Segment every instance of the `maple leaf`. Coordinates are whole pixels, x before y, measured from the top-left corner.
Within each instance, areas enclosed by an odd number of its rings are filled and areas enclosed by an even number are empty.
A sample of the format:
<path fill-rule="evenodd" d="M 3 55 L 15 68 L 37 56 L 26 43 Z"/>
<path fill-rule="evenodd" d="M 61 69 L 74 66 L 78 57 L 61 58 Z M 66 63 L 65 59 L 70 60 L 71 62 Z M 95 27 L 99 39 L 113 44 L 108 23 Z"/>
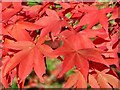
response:
<path fill-rule="evenodd" d="M 41 2 L 37 5 L 31 6 L 25 3 L 22 3 L 22 0 L 19 0 L 19 2 L 7 2 L 4 0 L 2 0 L 2 17 L 0 25 L 2 29 L 0 33 L 1 34 L 0 38 L 3 43 L 0 47 L 0 51 L 2 62 L 0 60 L 0 67 L 1 81 L 5 88 L 8 88 L 10 83 L 14 80 L 15 76 L 17 79 L 18 88 L 22 88 L 26 77 L 27 77 L 33 69 L 37 75 L 42 83 L 46 77 L 43 80 L 43 75 L 46 69 L 44 60 L 48 56 L 54 57 L 61 60 L 62 64 L 61 68 L 61 64 L 56 67 L 56 69 L 51 72 L 52 76 L 60 77 L 68 71 L 74 67 L 76 68 L 75 73 L 71 75 L 66 83 L 65 82 L 64 88 L 87 88 L 87 82 L 93 88 L 120 88 L 120 83 L 119 78 L 116 72 L 119 68 L 118 58 L 119 46 L 120 39 L 118 38 L 119 34 L 119 15 L 118 17 L 119 9 L 119 2 L 114 3 L 112 2 L 106 4 L 99 2 L 100 3 L 94 2 L 96 3 L 88 2 L 84 3 L 86 0 L 82 0 L 82 3 L 64 2 L 55 2 L 57 3 L 51 2 Z M 110 70 L 111 65 L 115 66 L 116 68 Z M 57 8 L 57 5 L 63 6 L 61 8 Z M 51 34 L 47 38 L 44 36 Z M 81 27 L 87 26 L 85 29 Z M 54 50 L 52 52 L 51 46 Z M 64 56 L 62 59 L 60 55 Z M 105 8 L 100 6 L 104 6 L 105 4 Z M 115 23 L 111 23 L 112 20 Z M 91 0 L 94 1 L 96 0 Z"/>
<path fill-rule="evenodd" d="M 2 14 L 2 20 L 3 22 L 7 22 L 8 20 L 22 9 L 21 0 L 18 2 L 2 2 L 2 8 L 3 6 L 2 11 L 3 9 Z M 14 7 L 7 8 L 12 5 Z"/>
<path fill-rule="evenodd" d="M 18 65 L 19 66 L 18 71 L 18 76 L 20 80 L 20 82 L 22 81 L 29 75 L 33 68 L 34 68 L 35 73 L 37 74 L 41 81 L 42 83 L 43 81 L 42 75 L 45 73 L 46 66 L 45 68 L 44 58 L 44 54 L 46 57 L 50 51 L 51 53 L 52 49 L 50 47 L 44 44 L 43 43 L 44 40 L 43 39 L 39 39 L 37 43 L 36 43 L 29 41 L 21 41 L 9 43 L 4 45 L 5 48 L 7 48 L 15 50 L 21 50 L 15 54 L 8 62 L 5 68 L 4 72 L 4 76 L 14 68 Z"/>
<path fill-rule="evenodd" d="M 79 34 L 76 34 L 72 35 L 66 39 L 62 40 L 64 41 L 63 46 L 62 46 L 58 48 L 54 51 L 53 52 L 51 55 L 52 57 L 52 55 L 55 56 L 63 55 L 64 57 L 62 68 L 62 70 L 60 74 L 59 73 L 59 77 L 60 77 L 69 70 L 75 66 L 82 72 L 84 77 L 85 77 L 86 80 L 87 78 L 87 76 L 89 68 L 89 61 L 97 62 L 100 63 L 104 64 L 108 66 L 107 63 L 106 63 L 101 55 L 101 52 L 95 49 L 94 45 L 93 45 L 92 41 L 83 35 Z M 87 41 L 87 45 L 86 43 Z"/>
<path fill-rule="evenodd" d="M 60 33 L 62 27 L 67 26 L 68 25 L 66 21 L 65 20 L 61 20 L 58 15 L 57 12 L 56 12 L 52 10 L 48 9 L 47 8 L 46 13 L 48 16 L 45 16 L 41 18 L 37 21 L 34 23 L 43 27 L 43 28 L 41 32 L 40 37 L 44 37 L 46 35 L 50 32 L 52 32 L 53 36 L 54 36 Z"/>
<path fill-rule="evenodd" d="M 87 24 L 87 26 L 88 24 L 87 29 L 91 29 L 94 25 L 100 23 L 105 30 L 108 35 L 108 18 L 106 14 L 112 12 L 112 9 L 110 8 L 103 8 L 105 9 L 97 10 L 96 10 L 92 12 L 90 12 L 84 15 L 81 19 L 77 26 L 82 26 Z M 91 18 L 92 16 L 92 20 Z"/>
<path fill-rule="evenodd" d="M 117 66 L 116 67 L 120 66 L 118 64 L 118 55 L 117 55 L 119 43 L 118 36 L 118 34 L 113 34 L 115 35 L 112 35 L 110 40 L 107 40 L 107 38 L 102 39 L 104 38 L 99 38 L 99 37 L 94 40 L 93 42 L 97 48 L 101 48 L 99 49 L 103 50 L 107 52 L 102 53 L 104 56 L 108 64 L 111 65 L 113 64 Z"/>
<path fill-rule="evenodd" d="M 90 38 L 95 38 L 97 36 L 98 37 L 105 38 L 109 36 L 105 33 L 105 32 L 103 28 L 101 29 L 94 30 L 92 29 L 86 29 L 82 31 L 78 32 L 83 34 Z"/>
<path fill-rule="evenodd" d="M 16 74 L 16 70 L 15 69 L 10 71 L 5 77 L 4 74 L 5 73 L 3 73 L 8 62 L 10 58 L 9 56 L 6 56 L 2 58 L 2 67 L 0 67 L 1 69 L 1 73 L 0 71 L 1 75 L 1 81 L 5 88 L 8 88 L 8 83 L 11 83 L 13 80 Z"/>
<path fill-rule="evenodd" d="M 110 88 L 112 90 L 111 88 L 120 88 L 120 82 L 118 78 L 108 73 L 106 73 L 110 70 L 108 69 L 104 69 L 104 70 L 100 72 L 101 71 L 96 70 L 96 75 L 89 75 L 89 84 L 90 84 L 92 88 L 100 88 L 98 87 L 103 88 Z M 95 84 L 96 84 L 96 85 L 95 86 Z"/>
<path fill-rule="evenodd" d="M 74 70 L 75 73 L 71 75 L 67 81 L 64 86 L 64 88 L 72 88 L 70 87 L 77 88 L 87 88 L 87 83 L 84 77 L 80 71 L 76 70 Z"/>
<path fill-rule="evenodd" d="M 9 33 L 7 34 L 17 40 L 22 41 L 20 40 L 25 40 L 30 41 L 31 40 L 32 42 L 32 39 L 29 34 L 26 30 L 31 31 L 37 30 L 41 28 L 41 27 L 33 23 L 24 21 L 23 20 L 19 20 L 21 21 L 18 21 L 14 24 L 9 25 L 5 28 L 7 33 Z M 22 34 L 22 38 L 21 36 Z"/>
<path fill-rule="evenodd" d="M 42 7 L 41 5 L 35 5 L 31 7 L 30 6 L 24 7 L 23 11 L 26 12 L 27 17 L 28 15 L 33 18 L 37 16 L 38 16 L 38 14 Z"/>

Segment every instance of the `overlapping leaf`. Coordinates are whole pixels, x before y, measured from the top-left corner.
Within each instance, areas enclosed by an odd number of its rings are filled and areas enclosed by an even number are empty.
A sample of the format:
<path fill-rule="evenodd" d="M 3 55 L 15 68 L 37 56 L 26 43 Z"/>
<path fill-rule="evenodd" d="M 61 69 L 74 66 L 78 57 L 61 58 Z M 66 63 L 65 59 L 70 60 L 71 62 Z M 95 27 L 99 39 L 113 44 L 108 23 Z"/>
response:
<path fill-rule="evenodd" d="M 92 88 L 116 88 L 120 88 L 120 82 L 118 78 L 108 73 L 107 74 L 108 70 L 104 70 L 101 72 L 97 71 L 96 77 L 95 75 L 89 75 L 89 82 Z M 112 90 L 113 89 L 111 89 L 111 90 Z"/>
<path fill-rule="evenodd" d="M 22 20 L 23 21 L 19 21 L 14 24 L 12 24 L 6 27 L 5 30 L 6 33 L 15 39 L 19 41 L 23 40 L 27 40 L 27 41 L 31 40 L 32 42 L 32 39 L 29 34 L 26 30 L 32 31 L 40 29 L 41 27 L 33 23 L 27 22 L 26 22 Z M 22 37 L 21 38 L 21 36 L 22 36 Z"/>
<path fill-rule="evenodd" d="M 65 82 L 64 88 L 72 88 L 70 87 L 77 88 L 87 88 L 87 83 L 84 77 L 81 72 L 80 72 L 76 70 L 74 74 L 71 75 L 66 83 Z"/>
<path fill-rule="evenodd" d="M 107 64 L 101 55 L 101 52 L 100 52 L 94 48 L 94 46 L 91 40 L 84 36 L 85 35 L 77 34 L 73 34 L 75 35 L 71 35 L 69 38 L 65 39 L 64 38 L 64 42 L 63 46 L 60 47 L 54 51 L 53 50 L 53 55 L 63 55 L 64 57 L 64 59 L 61 74 L 60 72 L 60 76 L 61 76 L 69 70 L 75 66 L 82 72 L 84 77 L 87 79 L 87 76 L 89 68 L 89 61 L 97 62 L 100 63 L 104 64 L 108 66 Z M 86 45 L 86 42 L 90 42 L 88 43 Z"/>
<path fill-rule="evenodd" d="M 50 52 L 51 52 L 52 49 L 48 46 L 44 44 L 43 43 L 41 39 L 39 39 L 39 40 L 35 45 L 33 42 L 29 41 L 21 41 L 10 43 L 3 46 L 6 48 L 7 48 L 15 50 L 21 50 L 15 54 L 8 62 L 5 68 L 4 72 L 4 76 L 14 68 L 18 65 L 19 66 L 18 71 L 18 75 L 21 81 L 22 81 L 29 75 L 33 68 L 34 70 L 42 82 L 43 82 L 43 80 L 42 76 L 45 72 L 46 67 L 45 66 L 44 59 L 44 55 L 46 55 Z"/>
<path fill-rule="evenodd" d="M 53 36 L 54 36 L 60 33 L 62 27 L 67 26 L 68 25 L 66 21 L 60 19 L 56 11 L 55 11 L 48 9 L 47 8 L 46 13 L 48 16 L 45 16 L 41 18 L 37 21 L 36 22 L 35 24 L 42 26 L 43 29 L 42 29 L 40 37 L 44 37 L 46 35 L 50 32 L 52 32 Z"/>
<path fill-rule="evenodd" d="M 112 9 L 108 8 L 103 9 L 99 10 L 96 10 L 95 6 L 93 9 L 95 9 L 93 12 L 93 10 L 90 12 L 89 12 L 83 16 L 79 23 L 78 22 L 78 26 L 88 25 L 87 28 L 90 29 L 95 25 L 99 23 L 100 23 L 105 30 L 108 35 L 108 16 L 107 18 L 106 14 L 112 12 Z M 92 16 L 92 20 L 91 18 Z"/>
<path fill-rule="evenodd" d="M 6 0 L 2 0 L 2 24 L 0 24 L 2 28 L 1 33 L 0 31 L 2 41 L 1 39 L 0 42 L 4 44 L 0 46 L 0 54 L 2 54 L 2 62 L 0 62 L 0 65 L 2 80 L 1 80 L 4 87 L 8 88 L 9 84 L 14 80 L 15 75 L 16 75 L 18 87 L 22 89 L 25 79 L 33 69 L 43 83 L 43 75 L 46 69 L 44 60 L 47 56 L 56 57 L 61 60 L 62 64 L 62 69 L 60 73 L 58 71 L 55 77 L 59 74 L 59 77 L 63 76 L 66 72 L 75 67 L 74 74 L 71 75 L 66 83 L 65 82 L 64 88 L 87 88 L 86 82 L 90 84 L 91 88 L 120 88 L 119 86 L 120 81 L 116 73 L 119 75 L 118 69 L 119 65 L 118 66 L 119 58 L 118 60 L 119 44 L 120 40 L 118 36 L 119 36 L 119 4 L 118 2 L 112 3 L 113 2 L 108 3 L 96 2 L 83 2 L 86 0 L 81 0 L 83 1 L 78 3 L 70 2 L 40 2 L 33 6 L 29 6 L 29 4 L 25 2 L 24 3 L 20 0 L 17 2 L 3 2 Z M 61 69 L 61 63 L 57 68 Z M 53 53 L 51 48 L 55 49 Z M 110 71 L 105 70 L 106 68 Z M 60 57 L 63 56 L 63 58 Z M 45 77 L 46 80 L 46 74 Z"/>
<path fill-rule="evenodd" d="M 2 8 L 3 6 L 2 11 L 3 9 L 2 16 L 2 20 L 3 22 L 7 22 L 10 18 L 16 14 L 22 9 L 21 0 L 19 1 L 21 2 L 2 2 Z M 10 7 L 11 5 L 15 8 Z M 11 8 L 8 8 L 9 7 Z"/>

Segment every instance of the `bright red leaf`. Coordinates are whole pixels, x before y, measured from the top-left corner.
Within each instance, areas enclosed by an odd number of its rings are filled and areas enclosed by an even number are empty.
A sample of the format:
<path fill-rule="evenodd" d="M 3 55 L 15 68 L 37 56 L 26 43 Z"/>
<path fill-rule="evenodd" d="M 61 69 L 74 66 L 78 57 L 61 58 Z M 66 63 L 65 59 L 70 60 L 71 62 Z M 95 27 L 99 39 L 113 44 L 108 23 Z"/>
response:
<path fill-rule="evenodd" d="M 32 42 L 28 41 L 21 41 L 10 43 L 5 45 L 5 48 L 7 48 L 15 50 L 21 50 L 15 54 L 8 62 L 6 66 L 4 71 L 4 75 L 5 75 L 18 65 L 19 66 L 18 71 L 18 76 L 20 79 L 20 81 L 22 81 L 29 75 L 33 68 L 34 70 L 42 82 L 43 82 L 43 80 L 42 76 L 45 72 L 46 69 L 44 61 L 44 55 L 49 55 L 47 54 L 53 50 L 48 46 L 44 44 L 43 43 L 42 39 L 39 39 L 39 40 L 36 44 Z"/>
<path fill-rule="evenodd" d="M 104 8 L 106 9 L 96 10 L 92 12 L 90 12 L 84 15 L 80 21 L 77 26 L 89 25 L 87 27 L 87 29 L 90 29 L 95 25 L 99 23 L 100 23 L 105 30 L 108 35 L 108 16 L 107 18 L 106 14 L 112 12 L 112 9 L 108 8 Z M 92 16 L 92 20 L 91 18 Z"/>
<path fill-rule="evenodd" d="M 20 20 L 22 21 L 18 21 L 14 24 L 9 25 L 5 28 L 7 33 L 9 34 L 7 35 L 9 35 L 15 39 L 19 41 L 24 40 L 28 41 L 32 41 L 32 39 L 29 34 L 26 30 L 30 31 L 34 31 L 40 29 L 41 27 L 33 23 L 27 22 Z M 22 37 L 21 38 L 21 36 L 22 36 Z"/>
<path fill-rule="evenodd" d="M 40 88 L 44 88 L 48 85 L 56 85 L 57 80 L 64 80 L 64 88 L 89 88 L 88 84 L 93 88 L 109 88 L 111 89 L 116 88 L 120 88 L 120 81 L 118 76 L 119 74 L 119 63 L 120 59 L 119 55 L 120 53 L 119 44 L 120 40 L 119 36 L 120 32 L 119 33 L 120 26 L 119 19 L 119 2 L 113 2 L 113 0 L 109 2 L 103 3 L 105 2 L 97 2 L 97 0 L 91 0 L 94 2 L 86 2 L 86 0 L 82 0 L 81 2 L 71 2 L 71 0 L 68 0 L 68 2 L 64 2 L 66 0 L 62 0 L 63 2 L 42 2 L 39 0 L 34 0 L 37 2 L 32 4 L 28 1 L 23 3 L 22 0 L 15 2 L 6 2 L 6 0 L 2 0 L 2 7 L 1 20 L 0 27 L 1 25 L 0 38 L 1 38 L 0 43 L 0 60 L 1 58 L 0 65 L 1 81 L 4 87 L 7 88 L 11 87 L 15 78 L 18 88 L 22 89 L 26 80 L 26 77 L 34 70 L 37 75 L 37 80 L 39 76 L 41 82 L 44 82 L 45 78 L 45 84 L 40 84 Z M 55 62 L 50 64 L 50 65 L 55 63 L 55 68 L 54 65 L 49 68 L 49 62 L 47 57 L 54 57 Z M 67 73 L 70 70 L 75 73 L 67 77 Z M 37 86 L 37 83 L 34 83 L 35 85 L 32 84 L 32 86 Z M 66 79 L 67 78 L 69 79 L 65 84 Z M 57 78 L 57 76 L 60 77 L 62 78 Z"/>
<path fill-rule="evenodd" d="M 65 20 L 60 19 L 56 11 L 55 11 L 48 9 L 47 8 L 46 13 L 48 16 L 45 16 L 41 18 L 37 21 L 36 22 L 35 24 L 42 26 L 42 28 L 43 28 L 41 32 L 40 37 L 44 37 L 46 35 L 50 32 L 52 32 L 53 36 L 54 36 L 60 33 L 62 27 L 67 26 L 68 25 L 66 21 L 65 23 Z"/>
<path fill-rule="evenodd" d="M 53 55 L 63 55 L 64 57 L 63 66 L 61 67 L 63 67 L 61 72 L 60 75 L 61 76 L 69 70 L 75 66 L 82 72 L 84 77 L 87 79 L 88 72 L 89 68 L 89 64 L 88 60 L 91 61 L 100 63 L 104 64 L 108 66 L 107 64 L 101 55 L 101 54 L 102 53 L 95 49 L 95 48 L 91 40 L 84 36 L 85 35 L 78 34 L 74 34 L 76 35 L 72 35 L 68 38 L 63 40 L 65 41 L 64 42 L 63 46 L 60 47 L 54 51 L 53 50 Z M 88 42 L 87 44 L 85 43 Z"/>

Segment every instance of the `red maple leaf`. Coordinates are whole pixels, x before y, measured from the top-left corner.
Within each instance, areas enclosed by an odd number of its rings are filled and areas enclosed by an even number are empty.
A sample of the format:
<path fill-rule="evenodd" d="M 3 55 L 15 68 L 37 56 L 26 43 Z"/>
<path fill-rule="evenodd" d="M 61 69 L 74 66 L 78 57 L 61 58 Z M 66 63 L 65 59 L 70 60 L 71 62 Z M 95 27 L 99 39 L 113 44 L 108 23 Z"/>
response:
<path fill-rule="evenodd" d="M 27 31 L 27 30 L 30 31 L 34 31 L 40 29 L 41 27 L 33 23 L 24 21 L 23 20 L 19 20 L 21 21 L 17 21 L 15 24 L 11 24 L 6 27 L 4 32 L 6 33 L 13 38 L 20 41 L 23 40 L 32 41 L 32 39 Z M 22 34 L 22 38 L 21 36 Z"/>
<path fill-rule="evenodd" d="M 87 78 L 87 76 L 89 68 L 89 61 L 91 61 L 101 63 L 107 65 L 107 63 L 106 63 L 101 55 L 101 52 L 95 49 L 93 44 L 92 41 L 83 35 L 79 34 L 73 34 L 75 35 L 71 35 L 69 38 L 65 39 L 64 38 L 64 42 L 63 46 L 62 46 L 58 48 L 54 51 L 53 51 L 52 55 L 63 55 L 64 57 L 63 63 L 62 70 L 59 76 L 61 77 L 62 75 L 75 66 L 82 72 L 84 77 L 85 77 L 86 80 Z"/>
<path fill-rule="evenodd" d="M 105 8 L 100 10 L 96 10 L 96 7 L 95 10 L 90 12 L 89 12 L 83 16 L 77 26 L 89 25 L 87 27 L 87 29 L 91 29 L 94 25 L 100 23 L 105 30 L 108 35 L 108 18 L 106 14 L 112 12 L 112 9 L 110 8 Z M 93 8 L 92 7 L 92 9 L 93 9 Z M 80 10 L 81 12 L 81 9 Z M 90 8 L 90 10 L 91 10 L 91 9 Z"/>
<path fill-rule="evenodd" d="M 47 8 L 46 13 L 48 16 L 45 16 L 41 18 L 37 21 L 36 22 L 35 24 L 42 26 L 42 28 L 43 28 L 41 32 L 40 37 L 44 37 L 46 35 L 50 32 L 52 32 L 53 37 L 54 36 L 60 33 L 62 27 L 67 26 L 68 25 L 66 21 L 65 20 L 61 20 L 58 15 L 57 12 L 49 9 L 48 10 Z"/>
<path fill-rule="evenodd" d="M 106 69 L 102 71 L 101 72 L 97 70 L 96 69 L 96 74 L 95 75 L 89 74 L 89 83 L 91 86 L 91 88 L 111 88 L 111 87 L 114 88 L 120 88 L 120 82 L 118 78 L 106 72 L 110 71 L 108 70 L 110 69 Z M 111 90 L 112 90 L 113 89 L 111 89 Z"/>
<path fill-rule="evenodd" d="M 46 67 L 45 66 L 44 60 L 44 56 L 47 56 L 50 51 L 51 53 L 52 49 L 50 47 L 42 43 L 45 41 L 43 39 L 39 39 L 37 43 L 36 43 L 29 41 L 22 41 L 14 42 L 7 44 L 4 45 L 5 48 L 7 48 L 15 50 L 21 50 L 15 54 L 8 62 L 5 68 L 4 72 L 4 76 L 10 71 L 17 66 L 19 66 L 18 69 L 18 76 L 20 80 L 21 81 L 22 81 L 29 75 L 33 68 L 34 70 L 42 82 L 43 82 L 43 80 L 42 76 L 45 72 Z"/>
<path fill-rule="evenodd" d="M 87 83 L 84 77 L 80 71 L 76 70 L 74 70 L 75 73 L 71 75 L 67 81 L 64 86 L 64 88 L 72 88 L 70 87 L 77 88 L 87 88 Z"/>
<path fill-rule="evenodd" d="M 51 76 L 60 77 L 64 75 L 68 71 L 73 68 L 75 73 L 71 75 L 66 83 L 65 82 L 64 88 L 88 88 L 87 83 L 93 88 L 120 88 L 120 82 L 119 78 L 117 74 L 119 67 L 119 57 L 118 55 L 120 51 L 119 48 L 120 39 L 119 38 L 119 15 L 118 17 L 119 11 L 119 2 L 114 3 L 112 2 L 108 3 L 94 2 L 85 2 L 85 0 L 81 0 L 83 1 L 78 3 L 70 2 L 42 2 L 37 1 L 36 5 L 31 6 L 30 3 L 20 1 L 18 2 L 5 2 L 5 0 L 2 0 L 2 17 L 0 26 L 2 27 L 1 33 L 0 31 L 1 37 L 0 35 L 1 40 L 0 51 L 2 61 L 0 61 L 0 67 L 1 81 L 5 88 L 10 87 L 15 77 L 16 79 L 18 88 L 22 89 L 26 77 L 30 74 L 33 69 L 37 75 L 40 79 L 41 82 L 44 82 L 44 79 L 48 79 L 49 75 L 46 73 L 48 75 L 42 76 L 45 72 L 46 68 L 45 64 L 50 64 L 45 62 L 47 55 L 61 60 L 62 64 L 56 63 L 55 60 L 55 65 L 56 69 L 52 71 L 52 70 L 47 68 L 48 72 L 50 70 L 50 78 L 51 78 L 50 83 L 47 81 L 46 83 L 53 84 Z M 58 79 L 54 80 L 57 81 Z M 45 86 L 42 87 L 45 88 Z"/>
<path fill-rule="evenodd" d="M 2 20 L 3 22 L 7 22 L 10 18 L 16 14 L 22 9 L 21 0 L 18 2 L 4 2 L 3 0 L 2 5 L 2 11 L 3 9 L 2 14 Z M 13 7 L 12 8 L 12 6 L 13 6 Z"/>

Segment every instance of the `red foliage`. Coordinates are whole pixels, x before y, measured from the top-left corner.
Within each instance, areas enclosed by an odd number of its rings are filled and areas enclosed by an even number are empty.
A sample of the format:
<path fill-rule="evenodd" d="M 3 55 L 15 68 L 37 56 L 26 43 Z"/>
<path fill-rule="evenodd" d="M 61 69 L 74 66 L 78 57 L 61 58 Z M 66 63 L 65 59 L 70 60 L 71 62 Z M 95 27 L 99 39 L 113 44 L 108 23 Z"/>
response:
<path fill-rule="evenodd" d="M 119 29 L 119 9 L 118 3 L 112 8 L 112 1 L 103 7 L 102 6 L 104 3 L 93 2 L 89 3 L 62 2 L 58 3 L 48 2 L 44 2 L 38 5 L 30 6 L 25 3 L 19 2 L 2 2 L 2 33 L 0 33 L 3 36 L 2 41 L 2 46 L 0 46 L 2 49 L 2 63 L 0 60 L 1 73 L 2 79 L 1 81 L 5 88 L 8 88 L 9 84 L 13 81 L 14 77 L 18 77 L 17 78 L 18 87 L 23 88 L 26 77 L 30 74 L 33 69 L 39 78 L 42 83 L 44 83 L 44 79 L 43 76 L 46 72 L 46 66 L 45 58 L 48 57 L 56 58 L 60 59 L 62 63 L 62 67 L 61 71 L 57 73 L 58 77 L 62 77 L 68 71 L 74 67 L 75 67 L 74 74 L 71 75 L 66 83 L 65 82 L 64 88 L 87 88 L 87 82 L 93 88 L 120 88 L 120 80 L 117 74 L 117 70 L 119 69 L 118 58 L 118 47 L 120 41 L 119 37 L 118 37 L 120 33 Z M 113 65 L 117 68 L 111 69 L 111 65 Z M 61 59 L 61 54 L 65 58 Z M 57 8 L 56 5 L 62 6 Z"/>

